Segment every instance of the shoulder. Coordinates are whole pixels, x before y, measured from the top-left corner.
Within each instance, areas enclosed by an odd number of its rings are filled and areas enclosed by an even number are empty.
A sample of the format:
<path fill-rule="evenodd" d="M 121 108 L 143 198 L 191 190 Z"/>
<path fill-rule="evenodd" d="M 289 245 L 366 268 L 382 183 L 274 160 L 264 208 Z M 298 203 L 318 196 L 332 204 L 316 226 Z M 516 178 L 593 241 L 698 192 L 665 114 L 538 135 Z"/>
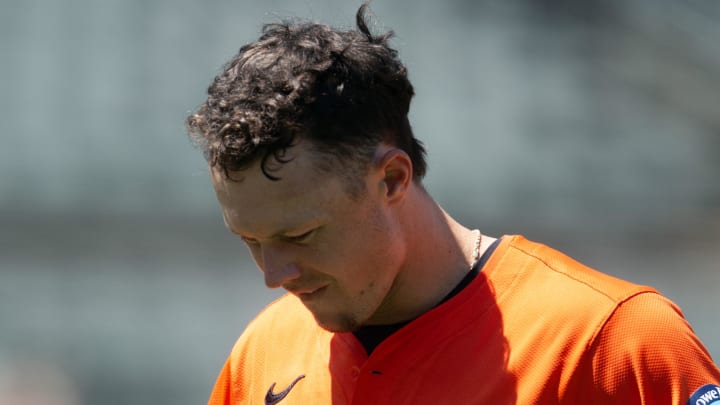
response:
<path fill-rule="evenodd" d="M 667 298 L 657 293 L 645 293 L 636 295 L 620 304 L 605 324 L 595 344 L 594 351 L 609 354 L 626 353 L 636 356 L 651 356 L 655 353 L 662 354 L 670 354 L 673 350 L 677 350 L 676 355 L 687 355 L 686 349 L 694 347 L 707 356 L 707 352 L 698 339 L 678 306 Z M 645 365 L 652 368 L 652 363 Z"/>
<path fill-rule="evenodd" d="M 515 286 L 525 285 L 539 293 L 550 302 L 557 301 L 563 305 L 570 303 L 581 305 L 591 305 L 595 313 L 603 307 L 611 311 L 619 304 L 638 294 L 657 291 L 651 287 L 629 282 L 598 271 L 557 250 L 542 244 L 528 240 L 521 236 L 511 236 L 499 267 L 504 268 L 505 278 L 512 275 Z M 509 275 L 507 269 L 512 269 Z"/>
<path fill-rule="evenodd" d="M 251 344 L 258 345 L 262 345 L 282 339 L 286 339 L 290 336 L 296 336 L 304 330 L 309 329 L 316 330 L 317 326 L 311 314 L 302 304 L 297 298 L 289 294 L 285 294 L 269 304 L 250 322 L 238 340 L 233 351 L 238 350 L 241 346 Z"/>
<path fill-rule="evenodd" d="M 286 293 L 269 304 L 261 311 L 257 315 L 248 325 L 248 329 L 264 328 L 270 326 L 276 327 L 281 326 L 285 323 L 279 323 L 275 322 L 279 317 L 286 322 L 303 321 L 307 318 L 312 320 L 312 316 L 295 296 Z"/>
<path fill-rule="evenodd" d="M 329 386 L 328 360 L 329 356 L 329 344 L 332 334 L 320 328 L 311 314 L 295 296 L 285 295 L 270 304 L 251 321 L 235 344 L 216 382 L 209 404 L 251 403 L 273 392 L 273 387 L 290 387 L 301 379 L 306 382 L 293 389 L 294 398 L 306 398 L 297 402 L 310 403 L 305 399 L 327 394 L 331 392 L 322 388 Z M 315 384 L 309 385 L 303 376 L 311 377 Z"/>
<path fill-rule="evenodd" d="M 233 379 L 239 379 L 246 380 L 243 385 L 255 380 L 259 381 L 266 377 L 275 376 L 282 371 L 294 371 L 297 365 L 305 360 L 302 354 L 306 352 L 309 342 L 316 341 L 327 334 L 318 327 L 312 316 L 295 296 L 286 294 L 270 304 L 251 321 L 235 343 L 228 359 L 228 367 Z"/>
<path fill-rule="evenodd" d="M 693 391 L 705 384 L 718 384 L 720 373 L 707 351 L 685 319 L 679 307 L 651 287 L 639 285 L 599 272 L 550 247 L 527 240 L 520 236 L 512 236 L 496 270 L 500 275 L 491 276 L 507 287 L 500 291 L 499 301 L 517 308 L 507 322 L 515 316 L 525 317 L 526 325 L 534 325 L 546 333 L 552 331 L 553 338 L 546 342 L 546 351 L 558 346 L 557 353 L 563 353 L 563 364 L 573 370 L 566 386 L 579 388 L 579 398 L 591 394 L 595 398 L 605 398 L 607 403 L 643 403 L 674 404 L 685 403 Z"/>
<path fill-rule="evenodd" d="M 594 386 L 602 390 L 605 395 L 614 398 L 634 398 L 645 403 L 670 403 L 667 398 L 674 398 L 676 403 L 684 403 L 693 391 L 707 383 L 720 384 L 720 372 L 705 347 L 696 335 L 678 307 L 668 299 L 658 294 L 647 293 L 635 296 L 619 305 L 602 329 L 590 348 L 588 360 L 591 364 Z"/>
<path fill-rule="evenodd" d="M 312 316 L 297 298 L 289 294 L 286 294 L 271 303 L 259 313 L 247 326 L 235 343 L 232 349 L 228 361 L 234 366 L 241 363 L 253 363 L 258 359 L 264 359 L 269 353 L 274 357 L 283 357 L 286 353 L 295 349 L 293 345 L 304 345 L 303 340 L 310 338 L 318 333 L 318 327 Z"/>

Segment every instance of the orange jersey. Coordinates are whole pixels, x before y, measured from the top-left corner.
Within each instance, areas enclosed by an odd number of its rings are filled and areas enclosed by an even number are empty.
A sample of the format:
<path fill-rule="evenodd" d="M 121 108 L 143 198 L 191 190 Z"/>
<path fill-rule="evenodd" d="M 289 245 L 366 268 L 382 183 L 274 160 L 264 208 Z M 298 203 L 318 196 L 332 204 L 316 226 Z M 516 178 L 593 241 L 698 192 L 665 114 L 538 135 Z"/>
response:
<path fill-rule="evenodd" d="M 352 333 L 333 333 L 323 330 L 296 297 L 287 294 L 269 306 L 248 327 L 234 347 L 212 391 L 208 405 L 252 404 L 412 404 L 686 404 L 695 390 L 707 385 L 706 399 L 711 399 L 713 386 L 720 384 L 720 372 L 676 305 L 653 290 L 599 273 L 552 249 L 517 236 L 505 236 L 473 282 L 449 300 L 417 318 L 387 338 L 369 356 Z"/>

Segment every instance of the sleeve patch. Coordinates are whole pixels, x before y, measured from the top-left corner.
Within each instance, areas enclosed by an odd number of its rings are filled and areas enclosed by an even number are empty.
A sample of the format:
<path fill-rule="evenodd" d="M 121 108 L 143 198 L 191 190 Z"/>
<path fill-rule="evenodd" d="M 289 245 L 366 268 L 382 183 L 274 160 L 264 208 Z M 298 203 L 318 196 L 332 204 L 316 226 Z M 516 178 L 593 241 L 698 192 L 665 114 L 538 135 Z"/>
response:
<path fill-rule="evenodd" d="M 688 401 L 686 405 L 720 405 L 720 386 L 712 384 L 707 384 L 695 391 Z"/>

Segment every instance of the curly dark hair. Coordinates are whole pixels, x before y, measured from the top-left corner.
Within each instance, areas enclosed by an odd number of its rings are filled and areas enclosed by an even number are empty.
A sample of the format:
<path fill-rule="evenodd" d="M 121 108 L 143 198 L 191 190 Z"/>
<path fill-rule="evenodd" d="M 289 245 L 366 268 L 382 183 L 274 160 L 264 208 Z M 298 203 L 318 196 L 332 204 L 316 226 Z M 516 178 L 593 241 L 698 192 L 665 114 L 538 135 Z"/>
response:
<path fill-rule="evenodd" d="M 366 169 L 378 144 L 384 141 L 405 151 L 412 159 L 414 180 L 422 179 L 426 170 L 425 151 L 421 142 L 414 137 L 407 115 L 414 90 L 407 77 L 407 70 L 397 56 L 397 51 L 388 45 L 388 40 L 395 34 L 391 31 L 381 35 L 372 35 L 366 21 L 367 4 L 362 4 L 356 15 L 357 29 L 345 31 L 321 24 L 293 21 L 264 25 L 260 39 L 242 47 L 237 55 L 227 63 L 208 88 L 208 99 L 186 121 L 190 137 L 203 151 L 210 166 L 222 169 L 228 178 L 229 172 L 243 170 L 260 159 L 264 176 L 277 181 L 267 163 L 270 157 L 281 163 L 287 162 L 286 153 L 298 137 L 310 140 L 314 148 L 347 168 Z M 324 170 L 332 170 L 332 165 L 325 165 Z"/>

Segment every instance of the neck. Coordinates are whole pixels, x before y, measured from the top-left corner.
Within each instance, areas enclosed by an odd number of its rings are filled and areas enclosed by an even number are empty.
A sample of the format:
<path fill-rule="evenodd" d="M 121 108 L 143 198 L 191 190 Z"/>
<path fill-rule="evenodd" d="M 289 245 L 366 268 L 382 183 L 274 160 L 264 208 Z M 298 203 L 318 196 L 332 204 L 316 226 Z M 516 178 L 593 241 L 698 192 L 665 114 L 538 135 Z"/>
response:
<path fill-rule="evenodd" d="M 465 276 L 478 256 L 482 253 L 482 248 L 477 250 L 478 234 L 460 224 L 449 215 L 420 187 L 414 187 L 400 213 L 407 249 L 405 262 L 398 275 L 380 310 L 369 320 L 368 324 L 388 324 L 401 322 L 416 318 L 438 304 Z"/>

